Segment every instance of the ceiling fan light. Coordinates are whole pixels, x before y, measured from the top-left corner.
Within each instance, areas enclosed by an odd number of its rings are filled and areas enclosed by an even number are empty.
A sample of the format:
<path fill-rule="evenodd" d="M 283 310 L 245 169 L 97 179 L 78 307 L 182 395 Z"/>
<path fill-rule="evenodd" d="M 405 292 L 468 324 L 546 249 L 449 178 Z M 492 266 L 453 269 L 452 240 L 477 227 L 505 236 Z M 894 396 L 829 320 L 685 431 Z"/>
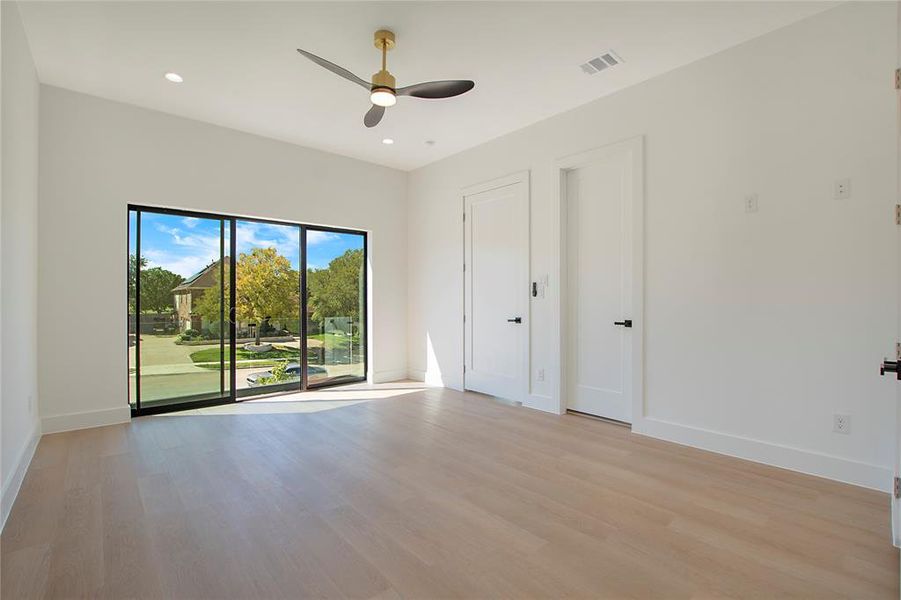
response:
<path fill-rule="evenodd" d="M 377 106 L 388 107 L 395 105 L 396 101 L 396 96 L 392 90 L 385 88 L 377 88 L 371 91 L 371 102 Z"/>

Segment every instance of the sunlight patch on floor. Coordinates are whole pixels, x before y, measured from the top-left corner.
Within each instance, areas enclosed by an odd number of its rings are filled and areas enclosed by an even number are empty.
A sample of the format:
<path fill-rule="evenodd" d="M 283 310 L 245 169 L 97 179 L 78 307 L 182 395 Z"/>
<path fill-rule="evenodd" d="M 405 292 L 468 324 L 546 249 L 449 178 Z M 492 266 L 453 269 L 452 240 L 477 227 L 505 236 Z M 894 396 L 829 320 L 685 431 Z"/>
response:
<path fill-rule="evenodd" d="M 271 397 L 262 399 L 245 401 L 245 404 L 254 403 L 287 402 L 338 401 L 371 400 L 386 399 L 411 393 L 422 392 L 424 388 L 387 388 L 383 389 L 327 390 L 318 391 L 314 390 Z"/>
<path fill-rule="evenodd" d="M 163 417 L 172 416 L 233 415 L 250 414 L 312 413 L 348 407 L 363 403 L 394 398 L 399 396 L 417 393 L 426 390 L 420 385 L 410 387 L 368 387 L 364 388 L 316 390 L 273 396 L 223 405 L 169 413 L 158 415 Z"/>
<path fill-rule="evenodd" d="M 252 401 L 231 405 L 224 405 L 204 408 L 186 412 L 190 415 L 223 415 L 297 413 L 312 413 L 348 407 L 358 404 L 369 402 L 369 399 L 358 399 L 356 400 L 332 401 L 317 401 L 313 400 L 307 401 Z M 184 415 L 185 411 L 180 413 L 172 413 L 172 415 Z"/>

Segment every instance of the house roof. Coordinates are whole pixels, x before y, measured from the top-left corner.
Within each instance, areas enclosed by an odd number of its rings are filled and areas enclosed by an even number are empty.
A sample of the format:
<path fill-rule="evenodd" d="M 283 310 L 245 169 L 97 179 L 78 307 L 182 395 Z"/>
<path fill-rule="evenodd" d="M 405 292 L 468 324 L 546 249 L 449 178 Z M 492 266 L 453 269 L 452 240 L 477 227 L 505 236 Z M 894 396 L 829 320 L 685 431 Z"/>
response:
<path fill-rule="evenodd" d="M 215 281 L 214 277 L 216 269 L 218 269 L 219 265 L 222 260 L 229 260 L 228 255 L 222 259 L 213 262 L 198 272 L 189 277 L 171 291 L 175 292 L 184 291 L 195 289 L 207 289 L 213 286 Z"/>

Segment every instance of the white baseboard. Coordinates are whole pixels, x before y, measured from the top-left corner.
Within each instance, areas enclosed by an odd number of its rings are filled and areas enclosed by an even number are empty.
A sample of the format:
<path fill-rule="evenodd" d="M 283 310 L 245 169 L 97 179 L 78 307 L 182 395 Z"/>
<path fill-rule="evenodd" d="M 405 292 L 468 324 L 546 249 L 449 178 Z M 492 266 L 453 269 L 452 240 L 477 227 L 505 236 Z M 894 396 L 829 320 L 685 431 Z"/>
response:
<path fill-rule="evenodd" d="M 407 378 L 413 381 L 422 382 L 429 387 L 444 387 L 455 390 L 462 391 L 462 388 L 443 382 L 440 377 L 440 374 L 430 373 L 426 370 L 412 369 L 407 372 Z"/>
<path fill-rule="evenodd" d="M 539 394 L 529 393 L 523 403 L 523 406 L 536 410 L 553 414 L 561 414 L 559 407 L 559 403 L 555 398 L 548 396 Z"/>
<path fill-rule="evenodd" d="M 2 489 L 0 493 L 0 531 L 2 531 L 20 489 L 26 473 L 30 465 L 41 436 L 40 430 L 37 427 L 33 432 L 24 448 L 22 450 L 15 464 L 15 468 L 9 477 L 7 481 L 3 482 Z"/>
<path fill-rule="evenodd" d="M 94 427 L 110 425 L 128 422 L 131 416 L 130 408 L 126 405 L 121 407 L 69 414 L 47 416 L 42 418 L 42 430 L 44 434 L 61 432 Z"/>
<path fill-rule="evenodd" d="M 406 369 L 397 369 L 395 370 L 377 371 L 373 373 L 373 383 L 383 383 L 399 381 L 407 379 L 407 373 Z"/>
<path fill-rule="evenodd" d="M 831 455 L 811 451 L 669 422 L 645 417 L 637 420 L 632 427 L 633 433 L 639 434 L 756 462 L 890 493 L 892 485 L 893 473 L 891 468 L 847 459 Z"/>

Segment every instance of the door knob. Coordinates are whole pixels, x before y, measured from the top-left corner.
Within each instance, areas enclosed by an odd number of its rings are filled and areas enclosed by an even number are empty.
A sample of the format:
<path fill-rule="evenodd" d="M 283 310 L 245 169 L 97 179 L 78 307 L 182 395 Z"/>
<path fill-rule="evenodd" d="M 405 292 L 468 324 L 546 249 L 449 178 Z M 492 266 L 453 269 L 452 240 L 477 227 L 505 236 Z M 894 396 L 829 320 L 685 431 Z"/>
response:
<path fill-rule="evenodd" d="M 884 360 L 880 367 L 880 375 L 884 376 L 886 372 L 892 372 L 896 374 L 898 380 L 901 380 L 901 366 L 899 366 L 899 362 L 893 361 Z"/>
<path fill-rule="evenodd" d="M 632 328 L 632 321 L 631 319 L 627 319 L 623 321 L 618 321 L 614 322 L 614 325 L 621 326 L 628 328 Z"/>
<path fill-rule="evenodd" d="M 516 317 L 508 319 L 507 318 L 507 322 L 516 323 L 518 324 L 522 323 L 522 318 L 520 317 Z"/>

